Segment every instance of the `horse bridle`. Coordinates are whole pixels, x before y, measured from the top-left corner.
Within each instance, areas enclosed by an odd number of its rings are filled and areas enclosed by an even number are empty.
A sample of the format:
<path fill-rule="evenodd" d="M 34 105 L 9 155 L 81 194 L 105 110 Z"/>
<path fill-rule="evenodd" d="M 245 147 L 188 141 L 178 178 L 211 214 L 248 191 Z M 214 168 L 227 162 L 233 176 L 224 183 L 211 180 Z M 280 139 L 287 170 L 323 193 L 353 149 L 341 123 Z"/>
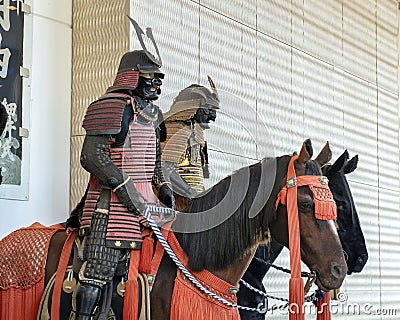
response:
<path fill-rule="evenodd" d="M 314 201 L 314 210 L 315 218 L 319 220 L 337 220 L 337 210 L 335 201 L 328 185 L 329 181 L 327 177 L 323 176 L 305 175 L 297 177 L 294 168 L 294 161 L 299 157 L 296 155 L 291 157 L 288 167 L 287 179 L 286 183 L 279 192 L 276 202 L 276 210 L 280 204 L 287 207 L 288 201 L 288 190 L 303 186 L 308 186 L 313 195 Z M 297 197 L 292 199 L 295 200 L 297 201 Z"/>

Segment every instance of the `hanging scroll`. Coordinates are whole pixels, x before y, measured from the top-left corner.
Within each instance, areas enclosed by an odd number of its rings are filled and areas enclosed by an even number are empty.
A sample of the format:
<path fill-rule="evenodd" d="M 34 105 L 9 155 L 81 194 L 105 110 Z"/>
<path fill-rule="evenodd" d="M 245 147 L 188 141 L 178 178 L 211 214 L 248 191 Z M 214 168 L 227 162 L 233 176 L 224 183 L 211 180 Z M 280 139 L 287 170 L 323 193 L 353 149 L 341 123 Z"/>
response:
<path fill-rule="evenodd" d="M 23 77 L 29 74 L 28 70 L 23 67 L 24 10 L 30 8 L 20 0 L 0 0 L 0 197 L 19 199 L 27 199 L 27 195 L 17 195 L 11 196 L 7 188 L 18 190 L 22 183 L 22 165 L 28 162 L 23 162 L 25 153 L 23 149 L 23 144 L 22 139 L 27 138 L 28 132 L 23 126 Z"/>

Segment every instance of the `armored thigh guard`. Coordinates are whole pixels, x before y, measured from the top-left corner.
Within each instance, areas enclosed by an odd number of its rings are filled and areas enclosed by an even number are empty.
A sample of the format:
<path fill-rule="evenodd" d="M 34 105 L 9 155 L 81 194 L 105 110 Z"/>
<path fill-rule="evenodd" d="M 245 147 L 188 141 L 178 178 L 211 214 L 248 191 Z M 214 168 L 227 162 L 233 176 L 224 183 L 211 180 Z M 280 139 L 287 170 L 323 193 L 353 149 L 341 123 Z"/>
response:
<path fill-rule="evenodd" d="M 88 236 L 86 257 L 87 263 L 83 274 L 84 278 L 83 281 L 93 279 L 107 282 L 111 282 L 113 278 L 118 261 L 121 255 L 121 250 L 106 247 L 106 241 L 105 241 L 107 229 L 108 214 L 96 211 L 92 218 L 91 232 Z"/>

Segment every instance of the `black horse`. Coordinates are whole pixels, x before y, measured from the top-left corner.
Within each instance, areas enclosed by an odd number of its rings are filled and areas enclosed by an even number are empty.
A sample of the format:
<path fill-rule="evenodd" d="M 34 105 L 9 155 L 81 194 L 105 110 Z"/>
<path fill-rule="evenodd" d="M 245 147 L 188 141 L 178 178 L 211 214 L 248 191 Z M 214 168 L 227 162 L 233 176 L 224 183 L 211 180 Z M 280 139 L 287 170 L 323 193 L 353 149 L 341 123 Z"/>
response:
<path fill-rule="evenodd" d="M 357 168 L 358 160 L 357 154 L 349 161 L 349 155 L 346 149 L 343 154 L 339 157 L 333 165 L 327 165 L 323 167 L 323 174 L 328 177 L 330 188 L 337 206 L 337 221 L 339 237 L 345 254 L 349 275 L 355 272 L 361 272 L 368 259 L 368 254 L 363 233 L 350 189 L 345 175 L 352 172 Z M 284 247 L 277 242 L 272 240 L 270 244 L 259 247 L 252 261 L 243 278 L 245 281 L 261 291 L 266 292 L 265 288 L 262 281 L 272 264 L 280 254 Z M 252 307 L 257 307 L 260 303 L 264 303 L 264 297 L 259 295 L 245 287 L 241 285 L 238 295 L 238 300 L 241 305 Z M 255 312 L 240 310 L 240 315 L 242 320 L 265 320 L 265 315 Z"/>

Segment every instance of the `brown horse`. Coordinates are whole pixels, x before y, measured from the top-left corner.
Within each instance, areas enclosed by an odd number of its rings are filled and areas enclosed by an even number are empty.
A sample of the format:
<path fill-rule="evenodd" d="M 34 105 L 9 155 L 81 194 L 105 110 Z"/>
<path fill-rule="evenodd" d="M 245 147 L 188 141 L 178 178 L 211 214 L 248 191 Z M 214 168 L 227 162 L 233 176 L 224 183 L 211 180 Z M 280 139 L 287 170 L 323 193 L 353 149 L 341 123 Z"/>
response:
<path fill-rule="evenodd" d="M 221 281 L 234 288 L 242 277 L 255 253 L 257 246 L 267 240 L 267 232 L 269 228 L 275 239 L 284 245 L 288 245 L 287 208 L 281 205 L 276 209 L 275 204 L 279 191 L 285 184 L 285 178 L 290 156 L 284 156 L 273 159 L 266 159 L 254 165 L 241 169 L 224 179 L 208 191 L 191 201 L 186 211 L 192 214 L 179 214 L 172 227 L 177 240 L 187 256 L 187 264 L 195 275 L 207 270 Z M 339 288 L 347 272 L 346 264 L 334 222 L 317 220 L 313 213 L 314 204 L 311 192 L 308 187 L 299 187 L 297 196 L 300 230 L 301 258 L 317 275 L 317 285 L 324 290 Z M 179 314 L 190 315 L 190 319 L 223 319 L 222 315 L 230 314 L 230 319 L 239 319 L 238 311 L 213 301 L 198 291 L 197 295 L 198 299 L 209 300 L 220 308 L 215 314 L 204 317 L 204 310 L 193 309 L 197 302 L 193 300 L 189 303 L 172 298 L 180 295 L 176 291 L 177 268 L 170 258 L 164 253 L 151 294 L 151 319 L 178 319 L 175 309 L 180 309 Z M 295 164 L 296 175 L 321 175 L 320 167 L 330 161 L 331 153 L 327 144 L 315 160 L 311 160 L 313 152 L 311 141 L 305 140 Z M 59 232 L 51 241 L 46 264 L 46 283 L 56 271 L 62 245 L 65 239 L 65 233 Z M 60 319 L 68 319 L 70 313 L 62 308 L 67 305 L 62 304 Z M 259 202 L 263 197 L 262 206 L 253 206 L 255 202 Z M 114 310 L 119 319 L 121 314 L 121 310 Z M 198 231 L 192 230 L 195 225 Z M 227 216 L 223 212 L 231 212 Z M 114 309 L 119 305 L 113 304 Z M 188 288 L 193 286 L 187 283 Z"/>
<path fill-rule="evenodd" d="M 257 247 L 261 242 L 266 240 L 266 233 L 269 228 L 275 239 L 287 246 L 288 239 L 286 207 L 281 206 L 275 211 L 275 202 L 280 188 L 284 185 L 286 170 L 289 160 L 288 156 L 277 158 L 277 171 L 272 191 L 266 204 L 254 218 L 250 219 L 248 214 L 255 197 L 255 193 L 258 188 L 270 188 L 260 184 L 260 176 L 263 166 L 262 162 L 250 167 L 250 181 L 245 198 L 238 209 L 233 214 L 217 227 L 201 232 L 176 234 L 178 240 L 189 259 L 189 267 L 194 271 L 206 269 L 232 285 L 236 285 L 242 276 L 251 260 Z M 344 279 L 347 269 L 336 229 L 333 221 L 317 221 L 313 214 L 313 202 L 310 190 L 306 187 L 300 187 L 298 191 L 299 215 L 301 239 L 301 247 L 302 259 L 311 269 L 317 273 L 317 285 L 324 290 L 338 288 Z M 176 267 L 166 255 L 163 259 L 151 296 L 152 319 L 164 319 L 169 318 L 171 306 L 171 298 L 174 286 Z M 321 175 L 320 166 L 328 162 L 331 156 L 330 150 L 327 145 L 315 160 L 311 160 L 313 152 L 311 143 L 308 139 L 303 145 L 295 165 L 296 175 Z M 231 184 L 236 175 L 241 175 L 239 170 L 233 175 L 223 180 L 201 197 L 193 200 L 186 211 L 191 212 L 199 212 L 215 207 L 225 196 L 226 190 Z M 177 229 L 183 229 L 182 224 L 196 224 L 196 220 L 191 219 L 187 222 L 176 221 Z M 197 223 L 204 222 L 204 217 L 199 216 Z M 194 310 L 187 310 L 188 314 Z"/>

